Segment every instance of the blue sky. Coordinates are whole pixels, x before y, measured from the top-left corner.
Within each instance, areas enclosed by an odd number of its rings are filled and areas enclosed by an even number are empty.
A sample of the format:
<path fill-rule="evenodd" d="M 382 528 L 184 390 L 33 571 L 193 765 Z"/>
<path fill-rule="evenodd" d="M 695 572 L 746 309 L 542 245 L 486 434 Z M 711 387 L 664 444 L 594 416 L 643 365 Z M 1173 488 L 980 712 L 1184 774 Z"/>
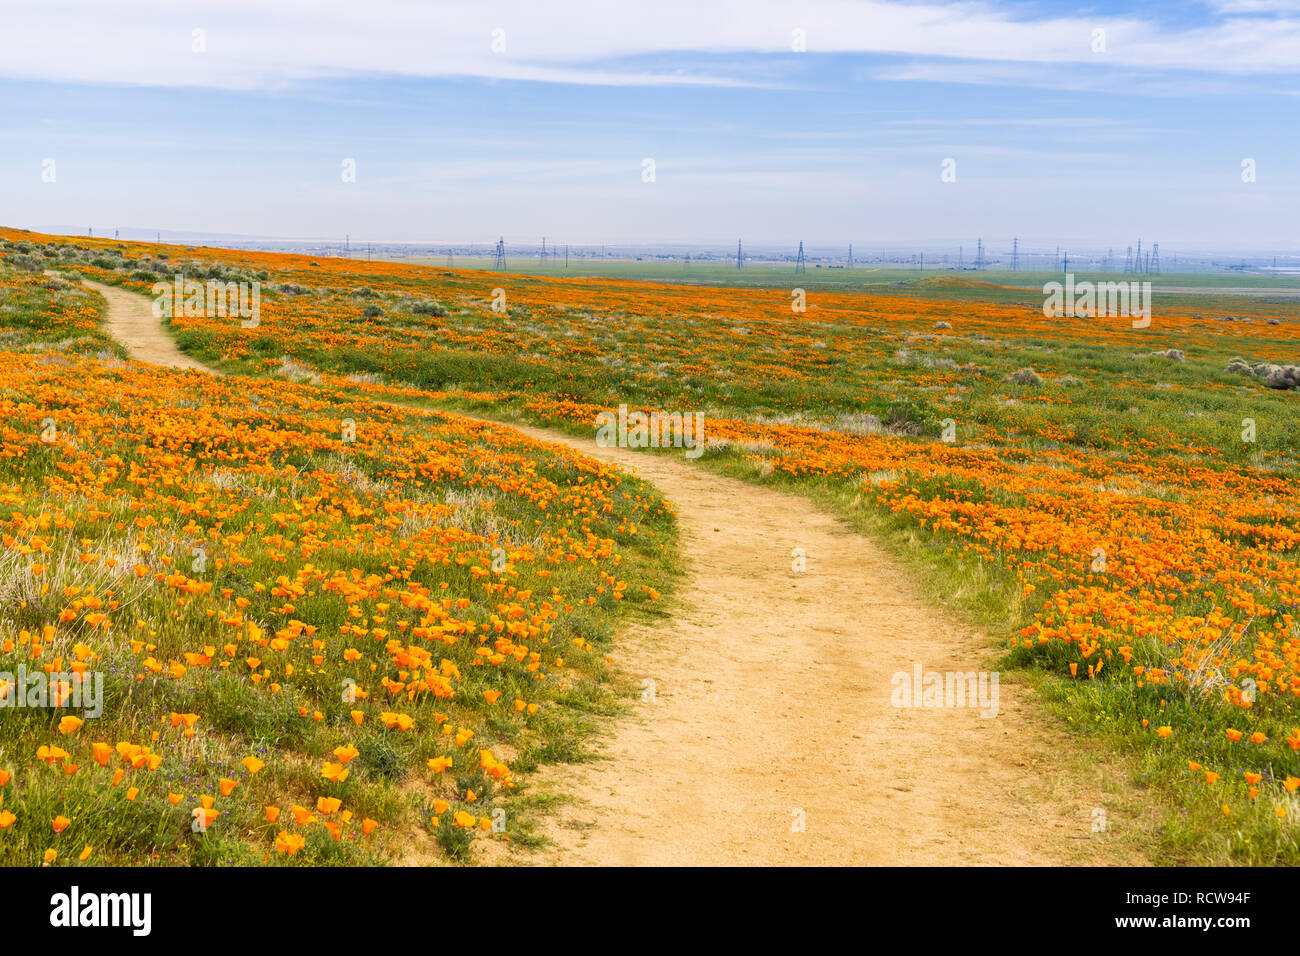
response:
<path fill-rule="evenodd" d="M 1296 249 L 1294 223 L 1300 220 L 1300 164 L 1296 128 L 1300 75 L 1300 0 L 1240 0 L 1077 7 L 1046 3 L 694 2 L 473 2 L 246 0 L 177 4 L 163 0 L 10 0 L 0 41 L 0 158 L 5 224 L 272 235 L 408 239 L 605 242 L 854 241 L 866 247 L 986 236 L 1121 245 L 1141 234 L 1169 246 Z M 944 159 L 955 160 L 955 182 L 941 181 Z M 356 162 L 356 182 L 342 181 L 345 159 Z M 1241 181 L 1245 159 L 1255 161 L 1256 181 Z M 642 181 L 646 158 L 655 160 L 654 182 Z M 45 160 L 54 160 L 54 182 L 42 179 Z"/>

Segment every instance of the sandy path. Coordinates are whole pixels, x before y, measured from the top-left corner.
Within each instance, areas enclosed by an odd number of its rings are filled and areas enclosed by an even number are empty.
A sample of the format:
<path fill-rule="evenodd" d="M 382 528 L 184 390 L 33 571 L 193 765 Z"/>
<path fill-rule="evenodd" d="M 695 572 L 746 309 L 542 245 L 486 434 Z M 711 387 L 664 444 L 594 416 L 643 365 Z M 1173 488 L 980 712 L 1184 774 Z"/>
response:
<path fill-rule="evenodd" d="M 989 640 L 957 626 L 923 601 L 880 548 L 802 498 L 718 476 L 675 458 L 604 448 L 526 426 L 522 432 L 625 465 L 650 481 L 678 506 L 689 569 L 680 609 L 667 624 L 629 627 L 620 637 L 614 659 L 637 681 L 654 680 L 655 700 L 636 703 L 637 717 L 621 725 L 606 749 L 607 762 L 545 770 L 560 791 L 576 791 L 583 803 L 563 810 L 547 831 L 559 850 L 545 862 L 628 864 L 965 864 L 1066 862 L 1086 852 L 1091 803 L 1068 808 L 1040 806 L 1041 774 L 1052 771 L 1044 734 L 1030 725 L 1016 689 L 1000 682 L 998 716 L 984 719 L 973 708 L 902 709 L 892 706 L 893 675 L 921 663 L 926 671 L 979 671 L 990 656 Z M 806 552 L 806 571 L 792 570 L 792 549 Z"/>
<path fill-rule="evenodd" d="M 102 295 L 109 302 L 106 317 L 107 331 L 126 348 L 131 359 L 172 368 L 211 371 L 208 367 L 180 351 L 157 317 L 153 316 L 151 300 L 131 291 L 83 279 L 84 284 Z"/>
<path fill-rule="evenodd" d="M 631 625 L 620 634 L 614 660 L 635 682 L 654 681 L 654 699 L 637 701 L 631 718 L 618 722 L 597 763 L 543 768 L 531 785 L 574 796 L 544 824 L 555 844 L 538 854 L 509 856 L 509 862 L 583 864 L 1030 864 L 1113 861 L 1117 852 L 1106 840 L 1090 839 L 1091 812 L 1100 799 L 1077 781 L 1063 779 L 1061 740 L 1022 702 L 1018 687 L 1000 682 L 997 717 L 983 718 L 975 708 L 897 708 L 890 703 L 895 672 L 982 670 L 990 658 L 991 642 L 931 607 L 878 547 L 802 498 L 712 474 L 678 457 L 610 448 L 544 429 L 512 424 L 506 427 L 626 466 L 657 486 L 678 508 L 688 572 L 671 620 L 653 626 Z M 108 299 L 108 328 L 141 360 L 185 369 L 204 367 L 178 351 L 140 295 L 88 282 Z M 792 570 L 794 548 L 806 552 L 806 570 Z"/>

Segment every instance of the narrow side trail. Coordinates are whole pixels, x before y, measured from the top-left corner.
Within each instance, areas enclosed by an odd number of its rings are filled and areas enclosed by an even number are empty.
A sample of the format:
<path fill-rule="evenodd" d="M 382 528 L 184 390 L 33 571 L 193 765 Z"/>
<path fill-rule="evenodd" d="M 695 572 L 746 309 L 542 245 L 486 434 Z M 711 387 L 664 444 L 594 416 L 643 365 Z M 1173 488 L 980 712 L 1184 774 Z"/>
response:
<path fill-rule="evenodd" d="M 681 458 L 599 446 L 589 441 L 530 426 L 493 423 L 624 466 L 654 484 L 677 507 L 687 571 L 671 618 L 655 625 L 631 624 L 621 632 L 613 654 L 618 667 L 654 693 L 614 727 L 596 762 L 547 767 L 533 777 L 534 786 L 570 797 L 543 825 L 554 844 L 537 854 L 508 853 L 505 862 L 620 865 L 783 864 L 901 865 L 1134 863 L 1133 852 L 1091 834 L 1092 811 L 1101 798 L 1083 782 L 1068 777 L 1082 761 L 1025 706 L 1018 686 L 1001 681 L 996 717 L 981 717 L 978 707 L 900 708 L 891 703 L 895 673 L 984 671 L 991 656 L 990 642 L 929 605 L 881 548 L 803 498 L 716 475 Z M 107 328 L 140 361 L 180 368 L 205 368 L 176 348 L 143 296 L 88 282 L 108 300 Z M 795 547 L 806 553 L 806 570 L 791 567 Z"/>

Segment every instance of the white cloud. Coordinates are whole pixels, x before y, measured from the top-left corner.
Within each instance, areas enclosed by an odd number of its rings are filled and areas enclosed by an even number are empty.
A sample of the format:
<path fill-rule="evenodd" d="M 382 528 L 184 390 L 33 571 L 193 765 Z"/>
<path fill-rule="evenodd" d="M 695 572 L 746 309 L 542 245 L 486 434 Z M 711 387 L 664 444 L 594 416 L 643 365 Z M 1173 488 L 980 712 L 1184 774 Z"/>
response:
<path fill-rule="evenodd" d="M 1209 6 L 1221 13 L 1235 14 L 1240 13 L 1300 13 L 1300 0 L 1213 0 Z"/>
<path fill-rule="evenodd" d="M 1009 64 L 1102 65 L 1133 70 L 1170 69 L 1241 75 L 1300 72 L 1300 19 L 1290 18 L 1300 0 L 1226 0 L 1218 5 L 1225 15 L 1214 25 L 1177 30 L 1140 17 L 1076 16 L 1025 19 L 983 2 L 904 3 L 848 0 L 658 0 L 654 5 L 598 0 L 566 0 L 558 4 L 508 0 L 490 5 L 472 0 L 368 0 L 197 0 L 180 5 L 168 0 L 8 0 L 0 43 L 0 75 L 53 81 L 240 88 L 278 86 L 312 78 L 366 74 L 457 76 L 603 85 L 753 85 L 754 78 L 629 67 L 621 59 L 662 54 L 790 54 L 793 30 L 805 30 L 808 53 L 884 54 Z M 1092 52 L 1093 29 L 1106 30 L 1106 54 Z M 195 29 L 205 31 L 206 52 L 192 51 Z M 505 51 L 492 52 L 493 31 L 500 29 Z"/>

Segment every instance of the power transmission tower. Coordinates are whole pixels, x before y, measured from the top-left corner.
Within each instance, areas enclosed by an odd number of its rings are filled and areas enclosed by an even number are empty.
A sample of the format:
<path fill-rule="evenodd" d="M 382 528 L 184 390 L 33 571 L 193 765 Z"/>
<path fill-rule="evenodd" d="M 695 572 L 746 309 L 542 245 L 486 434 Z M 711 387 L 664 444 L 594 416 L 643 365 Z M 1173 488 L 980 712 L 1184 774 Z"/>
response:
<path fill-rule="evenodd" d="M 1153 243 L 1149 270 L 1149 272 L 1156 275 L 1160 274 L 1160 267 L 1158 247 L 1158 243 Z"/>
<path fill-rule="evenodd" d="M 564 249 L 565 248 L 564 256 L 565 260 L 565 269 L 567 270 L 569 266 L 569 247 L 566 242 Z"/>
<path fill-rule="evenodd" d="M 542 267 L 545 267 L 547 259 L 546 239 L 543 235 L 542 239 L 540 259 Z"/>
<path fill-rule="evenodd" d="M 506 272 L 506 262 L 503 235 L 497 243 L 495 248 L 494 271 Z"/>
<path fill-rule="evenodd" d="M 854 265 L 853 260 L 852 244 L 850 243 L 848 247 L 848 252 L 847 269 L 852 270 Z"/>
<path fill-rule="evenodd" d="M 964 247 L 959 244 L 959 260 L 957 266 L 958 270 L 964 270 Z"/>
<path fill-rule="evenodd" d="M 114 231 L 114 236 L 115 240 L 119 239 L 120 237 L 120 232 L 117 228 Z"/>
<path fill-rule="evenodd" d="M 1062 262 L 1062 270 L 1063 274 L 1068 274 L 1068 249 L 1064 255 Z"/>
<path fill-rule="evenodd" d="M 1141 245 L 1141 239 L 1139 238 L 1136 251 L 1134 263 L 1134 273 L 1140 273 L 1143 271 L 1143 255 Z"/>
<path fill-rule="evenodd" d="M 975 265 L 975 269 L 978 271 L 982 270 L 984 266 L 982 240 L 981 238 L 977 240 L 977 251 Z"/>
<path fill-rule="evenodd" d="M 924 269 L 924 255 L 923 250 L 919 255 L 919 271 L 923 273 Z"/>
<path fill-rule="evenodd" d="M 1124 273 L 1130 273 L 1133 271 L 1132 266 L 1132 261 L 1133 247 L 1129 245 L 1126 250 L 1126 260 L 1124 269 Z"/>
<path fill-rule="evenodd" d="M 743 270 L 743 249 L 741 241 L 738 240 L 736 263 L 737 270 Z"/>
<path fill-rule="evenodd" d="M 160 236 L 160 232 L 156 232 L 156 240 L 160 245 L 161 240 Z"/>
<path fill-rule="evenodd" d="M 1011 266 L 1011 271 L 1018 271 L 1018 237 L 1013 239 L 1012 259 Z"/>
<path fill-rule="evenodd" d="M 806 260 L 802 241 L 800 241 L 798 249 L 795 270 L 795 274 L 802 274 L 806 273 Z"/>
<path fill-rule="evenodd" d="M 345 257 L 350 255 L 350 235 L 345 234 L 345 240 L 344 253 Z"/>

